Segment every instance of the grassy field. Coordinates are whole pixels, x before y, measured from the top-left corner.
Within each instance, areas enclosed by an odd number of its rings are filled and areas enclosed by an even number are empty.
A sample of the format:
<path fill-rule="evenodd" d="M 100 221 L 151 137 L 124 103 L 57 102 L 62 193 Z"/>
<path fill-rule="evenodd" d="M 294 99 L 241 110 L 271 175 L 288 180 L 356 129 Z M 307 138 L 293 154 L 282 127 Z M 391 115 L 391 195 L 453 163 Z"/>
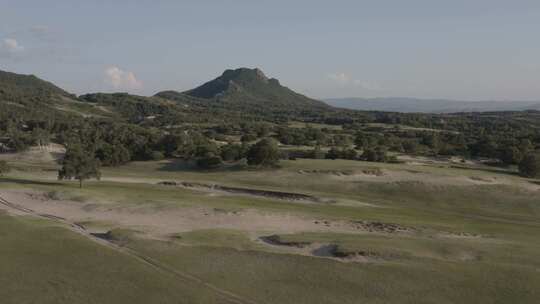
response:
<path fill-rule="evenodd" d="M 261 303 L 358 303 L 359 299 L 363 303 L 506 303 L 519 298 L 521 303 L 536 303 L 539 296 L 540 275 L 529 262 L 533 257 L 516 264 L 517 256 L 526 257 L 528 253 L 538 255 L 539 248 L 530 251 L 511 253 L 505 250 L 512 249 L 511 245 L 489 245 L 461 244 L 457 241 L 444 244 L 415 239 L 401 240 L 382 240 L 378 238 L 353 237 L 349 235 L 301 236 L 302 240 L 310 239 L 339 241 L 351 246 L 367 247 L 377 250 L 386 250 L 390 257 L 399 254 L 399 258 L 367 263 L 345 263 L 321 258 L 307 257 L 291 254 L 278 254 L 252 250 L 239 250 L 218 244 L 223 237 L 215 236 L 217 244 L 212 245 L 207 242 L 193 246 L 183 246 L 160 242 L 134 241 L 129 246 L 158 258 L 170 265 L 202 277 L 215 284 L 240 293 Z M 502 250 L 479 261 L 460 261 L 454 256 L 458 250 L 469 250 L 471 246 L 484 254 L 484 250 Z"/>
<path fill-rule="evenodd" d="M 176 161 L 136 162 L 123 167 L 103 169 L 103 181 L 89 181 L 82 190 L 73 182 L 55 181 L 55 164 L 13 160 L 15 171 L 0 180 L 0 191 L 32 191 L 60 197 L 59 202 L 69 207 L 100 208 L 124 215 L 130 212 L 144 220 L 144 216 L 179 214 L 178 221 L 215 221 L 217 227 L 187 229 L 157 236 L 154 230 L 142 225 L 135 228 L 89 216 L 85 225 L 118 231 L 138 230 L 110 240 L 169 267 L 256 303 L 509 303 L 537 303 L 540 296 L 540 186 L 533 181 L 521 178 L 508 169 L 434 162 L 422 165 L 400 164 L 383 164 L 338 160 L 303 160 L 283 162 L 280 169 L 256 171 L 233 166 L 220 170 L 196 171 L 188 164 Z M 54 303 L 178 303 L 209 303 L 222 300 L 212 290 L 191 282 L 178 282 L 168 274 L 159 273 L 120 252 L 102 246 L 53 223 L 3 215 L 0 219 L 1 276 L 5 281 L 0 296 L 16 299 L 13 303 L 29 303 L 43 293 L 52 304 L 55 295 L 61 294 L 51 281 L 60 280 L 71 291 Z M 325 203 L 301 202 L 239 194 L 226 194 L 202 189 L 157 185 L 161 181 L 184 181 L 305 194 L 324 199 Z M 273 219 L 283 217 L 283 224 L 301 219 L 306 224 L 290 232 L 253 224 L 253 229 L 245 216 L 261 213 L 254 223 L 269 215 Z M 258 238 L 276 233 L 285 244 L 310 244 L 305 246 L 265 244 Z M 320 257 L 315 251 L 328 246 L 348 255 Z M 395 226 L 405 231 L 378 230 L 377 222 Z M 374 228 L 354 230 L 349 227 L 359 222 Z M 38 259 L 31 259 L 35 252 L 44 252 Z M 82 276 L 74 276 L 83 269 L 91 269 Z M 18 290 L 16 286 L 34 286 L 28 290 Z M 145 228 L 155 233 L 148 238 Z"/>
<path fill-rule="evenodd" d="M 228 303 L 221 296 L 199 284 L 181 280 L 168 273 L 161 272 L 131 257 L 91 241 L 54 223 L 27 217 L 12 217 L 2 213 L 0 217 L 0 297 L 2 303 L 10 304 L 37 303 L 116 303 Z"/>

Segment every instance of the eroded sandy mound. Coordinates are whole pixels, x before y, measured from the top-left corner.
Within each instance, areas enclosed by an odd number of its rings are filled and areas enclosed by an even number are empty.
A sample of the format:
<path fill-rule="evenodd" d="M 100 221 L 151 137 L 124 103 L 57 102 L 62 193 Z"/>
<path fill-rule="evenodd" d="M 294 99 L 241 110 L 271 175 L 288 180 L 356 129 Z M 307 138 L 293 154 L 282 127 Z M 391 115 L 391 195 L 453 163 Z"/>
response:
<path fill-rule="evenodd" d="M 35 146 L 31 147 L 26 151 L 18 153 L 10 153 L 0 154 L 0 159 L 38 163 L 56 163 L 64 157 L 65 151 L 65 147 L 59 144 L 51 143 L 51 144 L 39 146 Z"/>

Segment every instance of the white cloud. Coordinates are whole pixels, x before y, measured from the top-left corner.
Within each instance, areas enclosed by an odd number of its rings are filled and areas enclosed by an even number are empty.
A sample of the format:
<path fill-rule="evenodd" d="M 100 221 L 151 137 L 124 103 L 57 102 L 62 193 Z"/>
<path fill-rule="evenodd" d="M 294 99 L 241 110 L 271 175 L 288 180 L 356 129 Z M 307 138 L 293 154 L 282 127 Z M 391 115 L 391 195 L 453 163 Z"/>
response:
<path fill-rule="evenodd" d="M 134 73 L 129 71 L 125 71 L 116 66 L 111 66 L 105 69 L 105 81 L 115 89 L 123 89 L 134 90 L 141 89 L 143 84 L 136 77 Z"/>
<path fill-rule="evenodd" d="M 328 74 L 328 78 L 332 80 L 341 86 L 346 86 L 350 84 L 351 83 L 351 79 L 347 74 L 343 73 L 334 73 L 329 75 Z"/>
<path fill-rule="evenodd" d="M 329 80 L 330 79 L 342 87 L 357 87 L 366 90 L 377 91 L 382 89 L 379 83 L 375 81 L 370 81 L 355 79 L 349 75 L 343 72 L 333 73 L 328 75 Z"/>
<path fill-rule="evenodd" d="M 10 38 L 4 38 L 0 43 L 0 54 L 2 54 L 10 56 L 16 55 L 21 53 L 26 49 L 21 45 L 20 45 L 16 39 Z"/>

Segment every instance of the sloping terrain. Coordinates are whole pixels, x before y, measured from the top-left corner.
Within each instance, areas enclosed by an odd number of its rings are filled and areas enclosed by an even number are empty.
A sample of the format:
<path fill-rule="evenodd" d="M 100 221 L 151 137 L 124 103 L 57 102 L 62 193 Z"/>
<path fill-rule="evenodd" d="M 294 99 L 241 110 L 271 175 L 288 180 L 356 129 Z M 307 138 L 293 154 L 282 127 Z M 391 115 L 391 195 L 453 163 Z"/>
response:
<path fill-rule="evenodd" d="M 92 116 L 99 117 L 107 117 L 110 113 L 105 112 L 86 103 L 82 103 L 75 95 L 69 93 L 49 82 L 43 80 L 33 75 L 23 75 L 4 71 L 0 71 L 0 115 L 24 117 L 41 118 L 48 116 L 56 117 L 69 116 L 88 117 Z"/>
<path fill-rule="evenodd" d="M 535 241 L 540 233 L 538 197 L 540 185 L 515 175 L 509 170 L 494 170 L 480 164 L 467 164 L 455 169 L 451 163 L 410 162 L 405 164 L 377 164 L 365 162 L 336 160 L 301 160 L 284 162 L 282 168 L 259 171 L 218 170 L 214 171 L 194 171 L 172 164 L 179 161 L 168 160 L 157 162 L 137 162 L 118 168 L 106 168 L 102 181 L 90 181 L 80 190 L 74 182 L 56 181 L 55 162 L 18 163 L 15 170 L 0 180 L 0 196 L 42 217 L 38 226 L 15 214 L 0 217 L 0 258 L 0 268 L 10 279 L 3 282 L 2 296 L 22 302 L 44 297 L 43 303 L 136 303 L 141 302 L 182 303 L 181 296 L 188 303 L 222 303 L 228 300 L 239 303 L 477 303 L 507 302 L 519 297 L 521 303 L 537 303 L 540 280 L 539 244 Z M 190 185 L 223 185 L 245 189 L 290 192 L 329 199 L 323 203 L 223 191 L 221 187 L 175 187 L 163 185 L 162 181 L 193 181 Z M 64 223 L 76 225 L 92 236 L 76 235 Z M 148 267 L 146 261 L 159 265 L 158 269 Z M 193 278 L 186 282 L 174 273 Z M 55 293 L 64 295 L 64 302 L 54 297 Z M 83 276 L 76 276 L 76 272 L 85 270 Z M 39 259 L 31 259 L 39 251 Z"/>
<path fill-rule="evenodd" d="M 24 75 L 3 71 L 0 70 L 0 99 L 5 100 L 17 100 L 26 98 L 35 99 L 42 101 L 52 100 L 53 99 L 62 97 L 75 98 L 74 96 L 51 83 L 40 79 L 33 75 Z"/>
<path fill-rule="evenodd" d="M 188 104 L 197 104 L 202 106 L 224 108 L 256 113 L 275 114 L 291 114 L 299 112 L 316 112 L 332 109 L 322 101 L 312 99 L 297 93 L 286 87 L 282 86 L 278 80 L 274 78 L 270 79 L 265 76 L 263 72 L 258 69 L 253 69 L 242 68 L 234 70 L 226 70 L 221 76 L 194 89 L 181 93 L 173 91 L 166 91 L 155 94 L 157 96 Z"/>

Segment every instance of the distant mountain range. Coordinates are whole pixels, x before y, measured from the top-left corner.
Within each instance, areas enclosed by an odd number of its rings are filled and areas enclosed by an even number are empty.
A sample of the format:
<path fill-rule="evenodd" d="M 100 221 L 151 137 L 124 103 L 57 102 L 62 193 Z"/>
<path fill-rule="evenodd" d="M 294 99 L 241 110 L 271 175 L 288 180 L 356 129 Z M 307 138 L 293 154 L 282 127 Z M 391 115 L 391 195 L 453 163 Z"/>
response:
<path fill-rule="evenodd" d="M 416 112 L 423 113 L 443 113 L 466 112 L 512 111 L 535 110 L 540 110 L 540 101 L 464 101 L 440 99 L 423 99 L 394 97 L 388 98 L 350 98 L 328 99 L 324 100 L 331 106 L 349 109 L 371 111 L 403 112 L 408 113 Z"/>
<path fill-rule="evenodd" d="M 49 82 L 40 79 L 32 75 L 23 75 L 0 71 L 0 110 L 24 113 L 39 117 L 46 113 L 57 115 L 70 115 L 106 117 L 137 122 L 154 117 L 165 119 L 172 124 L 177 120 L 186 120 L 211 115 L 225 119 L 232 117 L 258 119 L 263 117 L 281 121 L 296 117 L 322 117 L 340 119 L 344 117 L 370 115 L 366 113 L 344 110 L 339 108 L 370 111 L 410 112 L 439 113 L 505 111 L 540 110 L 540 102 L 506 101 L 482 101 L 474 102 L 436 99 L 432 100 L 408 98 L 357 98 L 329 99 L 325 102 L 307 97 L 284 86 L 275 78 L 269 78 L 259 69 L 240 68 L 225 71 L 222 75 L 195 88 L 187 91 L 163 91 L 149 97 L 132 95 L 126 93 L 73 95 Z"/>
<path fill-rule="evenodd" d="M 0 111 L 14 111 L 27 116 L 29 112 L 34 118 L 45 115 L 76 115 L 86 117 L 90 116 L 125 120 L 137 123 L 155 119 L 171 125 L 179 121 L 213 119 L 219 118 L 224 121 L 232 118 L 257 120 L 262 118 L 286 120 L 292 117 L 326 115 L 332 112 L 339 113 L 346 110 L 334 108 L 321 101 L 309 98 L 281 85 L 277 79 L 268 77 L 259 69 L 240 68 L 225 71 L 222 75 L 195 88 L 187 91 L 176 91 L 172 90 L 160 92 L 152 96 L 140 96 L 124 93 L 96 93 L 77 96 L 69 93 L 49 82 L 40 79 L 32 75 L 23 75 L 0 70 Z"/>

